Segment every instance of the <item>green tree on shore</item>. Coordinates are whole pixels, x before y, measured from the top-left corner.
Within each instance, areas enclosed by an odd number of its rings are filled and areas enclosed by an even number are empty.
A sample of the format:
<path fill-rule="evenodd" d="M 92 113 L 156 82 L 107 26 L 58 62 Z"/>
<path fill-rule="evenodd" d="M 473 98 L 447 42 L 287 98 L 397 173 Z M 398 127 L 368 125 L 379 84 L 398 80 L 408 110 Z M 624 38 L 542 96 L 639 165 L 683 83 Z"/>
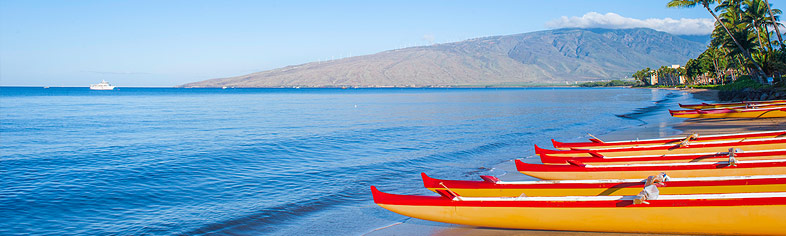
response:
<path fill-rule="evenodd" d="M 646 85 L 651 85 L 649 79 L 651 77 L 652 73 L 650 67 L 643 69 L 634 73 L 632 76 L 634 78 L 639 81 L 640 81 L 641 84 Z"/>
<path fill-rule="evenodd" d="M 729 61 L 726 60 L 727 56 L 726 51 L 715 47 L 707 47 L 709 48 L 695 59 L 691 59 L 686 63 L 685 70 L 686 82 L 690 84 L 695 84 L 699 81 L 695 80 L 699 77 L 712 78 L 712 81 L 719 81 L 723 84 L 725 72 L 729 66 Z"/>
<path fill-rule="evenodd" d="M 768 10 L 768 12 L 771 18 L 771 22 L 775 22 L 776 24 L 774 28 L 775 31 L 777 36 L 780 47 L 782 49 L 785 47 L 784 42 L 781 36 L 781 35 L 777 22 L 778 22 L 777 18 L 773 13 L 771 6 L 768 1 L 769 0 L 764 0 Z M 783 13 L 778 13 L 781 14 Z"/>
<path fill-rule="evenodd" d="M 724 2 L 720 0 L 671 0 L 667 5 L 668 7 L 681 8 L 685 8 L 694 7 L 700 4 L 716 19 L 716 24 L 720 25 L 726 32 L 731 40 L 732 40 L 746 59 L 750 60 L 757 70 L 756 74 L 757 73 L 763 73 L 764 70 L 759 66 L 753 58 L 748 50 L 739 43 L 737 39 L 720 18 L 716 15 L 714 11 L 709 7 L 711 3 L 715 3 L 720 4 Z M 732 0 L 727 1 L 733 3 L 738 1 Z"/>
<path fill-rule="evenodd" d="M 752 76 L 760 83 L 764 83 L 767 76 L 777 77 L 786 71 L 786 46 L 783 41 L 778 27 L 783 25 L 778 21 L 782 11 L 771 6 L 767 0 L 670 0 L 666 6 L 671 7 L 694 7 L 700 5 L 704 7 L 716 20 L 711 43 L 707 50 L 695 59 L 689 60 L 686 64 L 686 83 L 708 82 L 707 80 L 698 80 L 698 78 L 713 78 L 709 82 L 718 81 L 722 83 L 731 75 L 732 80 L 736 79 L 739 74 L 747 74 Z M 717 5 L 713 10 L 710 5 Z M 778 37 L 772 37 L 773 33 Z"/>

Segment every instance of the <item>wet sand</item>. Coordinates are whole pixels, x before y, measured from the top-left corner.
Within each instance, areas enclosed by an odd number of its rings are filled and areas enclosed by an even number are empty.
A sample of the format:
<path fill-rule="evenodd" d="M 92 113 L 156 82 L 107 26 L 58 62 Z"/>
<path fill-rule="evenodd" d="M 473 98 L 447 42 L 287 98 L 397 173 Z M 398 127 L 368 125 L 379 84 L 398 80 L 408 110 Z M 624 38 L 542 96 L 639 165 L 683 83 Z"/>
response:
<path fill-rule="evenodd" d="M 620 140 L 626 140 L 638 138 L 679 137 L 694 133 L 701 135 L 764 131 L 773 130 L 786 130 L 786 118 L 767 118 L 763 119 L 686 119 L 676 124 L 670 124 L 663 128 L 663 124 L 618 131 L 598 137 L 608 141 Z M 620 233 L 593 232 L 554 231 L 532 230 L 515 230 L 477 227 L 448 224 L 410 218 L 404 222 L 375 230 L 365 235 L 373 236 L 388 235 L 398 235 L 475 236 L 488 236 L 492 235 L 513 236 L 528 235 L 539 236 L 543 235 L 574 236 L 617 235 L 668 235 L 666 234 L 642 234 Z M 693 89 L 683 90 L 690 92 L 694 98 L 710 102 L 718 102 L 717 90 Z M 503 180 L 536 180 L 533 178 L 522 175 L 511 174 L 497 177 Z M 509 173 L 516 173 L 515 168 L 512 161 L 502 166 Z"/>
<path fill-rule="evenodd" d="M 700 89 L 690 89 L 684 90 L 684 89 L 681 91 L 686 91 L 691 93 L 692 94 L 694 98 L 711 102 L 717 102 L 718 100 L 718 90 Z"/>
<path fill-rule="evenodd" d="M 406 223 L 379 230 L 367 234 L 365 235 L 382 236 L 407 235 L 423 235 L 446 236 L 598 236 L 602 235 L 619 236 L 641 236 L 660 235 L 667 236 L 671 234 L 641 234 L 597 232 L 554 231 L 538 230 L 516 230 L 489 228 L 444 224 L 437 224 L 421 220 L 414 219 L 406 222 Z"/>

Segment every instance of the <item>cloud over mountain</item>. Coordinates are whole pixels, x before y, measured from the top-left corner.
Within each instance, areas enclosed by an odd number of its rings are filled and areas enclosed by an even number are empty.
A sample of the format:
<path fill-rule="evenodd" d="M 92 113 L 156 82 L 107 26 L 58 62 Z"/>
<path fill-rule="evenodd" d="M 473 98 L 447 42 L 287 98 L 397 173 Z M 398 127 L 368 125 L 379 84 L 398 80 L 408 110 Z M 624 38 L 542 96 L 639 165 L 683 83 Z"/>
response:
<path fill-rule="evenodd" d="M 711 33 L 714 27 L 715 20 L 710 18 L 701 18 L 695 19 L 683 18 L 679 19 L 665 18 L 661 19 L 651 18 L 645 20 L 626 17 L 613 13 L 602 14 L 595 12 L 590 12 L 580 17 L 575 16 L 571 17 L 564 16 L 546 23 L 546 26 L 550 28 L 597 28 L 618 29 L 641 28 L 649 28 L 673 34 L 682 35 L 706 35 Z"/>

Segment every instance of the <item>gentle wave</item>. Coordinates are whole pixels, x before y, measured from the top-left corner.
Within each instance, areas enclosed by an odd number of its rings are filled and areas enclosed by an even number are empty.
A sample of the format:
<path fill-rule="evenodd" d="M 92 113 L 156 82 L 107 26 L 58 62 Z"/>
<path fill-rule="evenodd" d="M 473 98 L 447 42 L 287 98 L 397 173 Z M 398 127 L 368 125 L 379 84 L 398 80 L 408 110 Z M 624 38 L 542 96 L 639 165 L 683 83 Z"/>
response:
<path fill-rule="evenodd" d="M 666 105 L 671 104 L 669 103 L 680 96 L 674 93 L 668 93 L 664 98 L 653 102 L 654 104 L 650 106 L 638 108 L 632 112 L 623 114 L 617 116 L 622 118 L 638 120 L 645 124 L 647 123 L 639 118 L 647 116 L 651 116 L 657 112 L 661 112 L 667 109 Z"/>
<path fill-rule="evenodd" d="M 493 173 L 495 165 L 531 155 L 533 144 L 547 146 L 551 137 L 569 141 L 584 137 L 586 133 L 602 134 L 639 125 L 639 121 L 618 118 L 613 114 L 631 114 L 648 123 L 658 110 L 688 98 L 681 94 L 670 95 L 659 90 L 627 89 L 581 89 L 339 90 L 252 90 L 124 89 L 116 93 L 92 93 L 78 89 L 53 88 L 46 91 L 0 88 L 3 103 L 0 107 L 0 162 L 4 175 L 0 192 L 0 213 L 8 217 L 0 223 L 0 234 L 291 234 L 307 232 L 326 234 L 359 234 L 394 222 L 393 214 L 373 206 L 368 188 L 371 184 L 392 192 L 406 194 L 431 194 L 422 187 L 418 174 L 423 171 L 443 178 L 476 179 L 477 175 Z"/>

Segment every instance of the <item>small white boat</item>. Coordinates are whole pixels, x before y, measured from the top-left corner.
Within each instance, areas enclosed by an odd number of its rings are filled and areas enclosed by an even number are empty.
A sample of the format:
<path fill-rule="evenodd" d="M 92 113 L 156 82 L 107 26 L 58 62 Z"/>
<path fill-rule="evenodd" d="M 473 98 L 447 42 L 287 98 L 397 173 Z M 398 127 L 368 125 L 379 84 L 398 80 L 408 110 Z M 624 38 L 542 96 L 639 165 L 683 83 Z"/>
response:
<path fill-rule="evenodd" d="M 112 90 L 116 87 L 114 86 L 113 86 L 106 81 L 105 80 L 101 80 L 103 81 L 97 84 L 91 84 L 90 87 L 91 90 Z"/>

